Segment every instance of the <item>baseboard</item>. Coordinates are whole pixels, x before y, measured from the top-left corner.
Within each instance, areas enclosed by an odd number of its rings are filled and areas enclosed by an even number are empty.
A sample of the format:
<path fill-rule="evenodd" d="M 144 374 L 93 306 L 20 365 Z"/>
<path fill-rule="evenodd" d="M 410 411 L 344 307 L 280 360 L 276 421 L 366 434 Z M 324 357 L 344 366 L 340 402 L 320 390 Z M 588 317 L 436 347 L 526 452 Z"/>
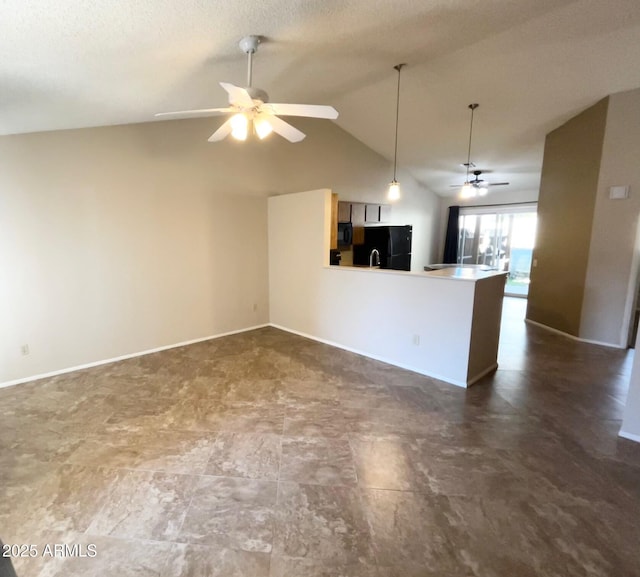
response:
<path fill-rule="evenodd" d="M 581 338 L 576 336 L 543 324 L 529 319 L 525 319 L 526 323 L 542 328 L 550 332 L 564 336 L 576 341 L 591 344 L 612 348 L 621 349 L 626 349 L 626 347 L 616 344 L 605 342 L 588 339 Z"/>
<path fill-rule="evenodd" d="M 399 363 L 391 359 L 381 356 L 376 355 L 332 341 L 299 331 L 292 329 L 273 323 L 268 323 L 271 327 L 322 343 L 366 357 L 432 378 L 466 389 L 469 385 L 463 381 L 453 379 L 434 373 L 427 372 L 412 366 Z M 490 369 L 488 372 L 494 369 Z"/>
<path fill-rule="evenodd" d="M 0 383 L 0 388 L 7 387 L 38 380 L 89 368 L 142 356 L 171 349 L 198 343 L 250 331 L 269 326 L 269 323 L 263 324 L 200 338 L 190 340 L 133 353 L 103 360 L 97 361 L 44 373 Z"/>
<path fill-rule="evenodd" d="M 495 364 L 482 371 L 476 375 L 468 379 L 468 383 L 467 386 L 470 386 L 480 380 L 487 375 L 495 372 L 498 368 L 498 363 Z"/>
<path fill-rule="evenodd" d="M 640 443 L 640 435 L 629 433 L 621 430 L 618 434 L 620 437 L 636 442 Z"/>

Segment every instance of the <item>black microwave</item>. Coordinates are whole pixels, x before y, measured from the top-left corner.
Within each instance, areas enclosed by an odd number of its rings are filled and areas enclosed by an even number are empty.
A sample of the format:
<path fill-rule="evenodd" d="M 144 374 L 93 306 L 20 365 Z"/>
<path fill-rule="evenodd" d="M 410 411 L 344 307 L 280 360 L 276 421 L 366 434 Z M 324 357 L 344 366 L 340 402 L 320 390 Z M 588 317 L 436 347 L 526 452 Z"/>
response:
<path fill-rule="evenodd" d="M 352 245 L 353 237 L 353 228 L 351 222 L 344 222 L 338 223 L 337 242 L 339 248 L 349 247 Z"/>

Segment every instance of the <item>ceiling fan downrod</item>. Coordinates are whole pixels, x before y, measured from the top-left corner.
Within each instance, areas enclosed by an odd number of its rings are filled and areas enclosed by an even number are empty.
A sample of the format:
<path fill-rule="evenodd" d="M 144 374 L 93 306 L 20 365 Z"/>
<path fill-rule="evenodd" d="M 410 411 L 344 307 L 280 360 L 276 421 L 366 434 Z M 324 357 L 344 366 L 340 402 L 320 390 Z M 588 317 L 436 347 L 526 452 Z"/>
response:
<path fill-rule="evenodd" d="M 242 38 L 239 43 L 239 46 L 242 51 L 247 54 L 248 59 L 247 76 L 247 87 L 251 88 L 252 84 L 252 62 L 253 54 L 256 52 L 261 41 L 260 37 L 255 35 L 251 35 Z"/>
<path fill-rule="evenodd" d="M 466 166 L 466 177 L 465 184 L 469 184 L 469 174 L 470 162 L 471 164 L 470 158 L 472 138 L 473 123 L 474 115 L 474 111 L 479 107 L 479 103 L 473 103 L 468 105 L 468 107 L 471 111 L 471 116 L 469 137 L 468 150 L 468 154 Z"/>

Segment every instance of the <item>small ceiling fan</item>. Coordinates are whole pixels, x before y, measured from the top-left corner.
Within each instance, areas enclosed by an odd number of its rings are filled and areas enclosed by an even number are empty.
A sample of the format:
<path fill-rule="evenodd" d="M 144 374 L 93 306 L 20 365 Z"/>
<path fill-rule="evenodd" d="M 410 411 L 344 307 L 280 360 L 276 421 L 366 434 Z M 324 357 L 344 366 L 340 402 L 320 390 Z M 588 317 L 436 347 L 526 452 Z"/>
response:
<path fill-rule="evenodd" d="M 465 163 L 466 169 L 466 177 L 464 185 L 450 185 L 455 188 L 461 187 L 460 198 L 471 198 L 477 196 L 483 196 L 487 194 L 490 186 L 497 186 L 508 185 L 508 182 L 503 182 L 493 183 L 487 182 L 480 178 L 483 172 L 480 170 L 473 170 L 475 178 L 471 180 L 469 178 L 469 169 L 476 166 L 471 161 L 471 148 L 474 112 L 480 105 L 476 103 L 468 104 L 468 107 L 471 111 L 468 151 L 467 162 Z"/>
<path fill-rule="evenodd" d="M 338 112 L 332 106 L 299 104 L 270 103 L 266 91 L 252 87 L 252 58 L 262 40 L 259 36 L 252 35 L 243 38 L 239 43 L 240 49 L 248 56 L 247 87 L 239 87 L 229 83 L 219 82 L 223 89 L 228 93 L 229 107 L 157 113 L 156 117 L 185 115 L 202 116 L 231 115 L 212 135 L 207 141 L 216 143 L 231 134 L 236 140 L 246 140 L 251 125 L 259 138 L 264 139 L 273 131 L 291 142 L 299 142 L 305 138 L 305 134 L 278 116 L 293 116 L 332 119 L 338 118 Z"/>
<path fill-rule="evenodd" d="M 476 177 L 472 180 L 468 180 L 462 185 L 451 185 L 451 187 L 461 188 L 468 187 L 472 190 L 468 197 L 477 196 L 475 195 L 481 196 L 486 195 L 489 187 L 508 185 L 510 182 L 487 182 L 479 177 L 484 173 L 480 170 L 474 170 L 472 174 Z"/>

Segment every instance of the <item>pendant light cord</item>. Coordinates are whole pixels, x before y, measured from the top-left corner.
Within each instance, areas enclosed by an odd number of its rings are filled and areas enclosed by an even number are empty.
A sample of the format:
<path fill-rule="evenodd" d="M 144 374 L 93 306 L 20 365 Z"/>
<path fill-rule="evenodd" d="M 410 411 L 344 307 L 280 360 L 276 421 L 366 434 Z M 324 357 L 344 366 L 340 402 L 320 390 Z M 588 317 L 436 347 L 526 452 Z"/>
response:
<path fill-rule="evenodd" d="M 401 69 L 407 64 L 402 63 L 393 67 L 398 72 L 397 95 L 396 117 L 395 130 L 394 164 L 393 177 L 393 182 L 396 182 L 397 157 L 398 141 L 399 108 L 400 92 L 400 85 Z"/>

